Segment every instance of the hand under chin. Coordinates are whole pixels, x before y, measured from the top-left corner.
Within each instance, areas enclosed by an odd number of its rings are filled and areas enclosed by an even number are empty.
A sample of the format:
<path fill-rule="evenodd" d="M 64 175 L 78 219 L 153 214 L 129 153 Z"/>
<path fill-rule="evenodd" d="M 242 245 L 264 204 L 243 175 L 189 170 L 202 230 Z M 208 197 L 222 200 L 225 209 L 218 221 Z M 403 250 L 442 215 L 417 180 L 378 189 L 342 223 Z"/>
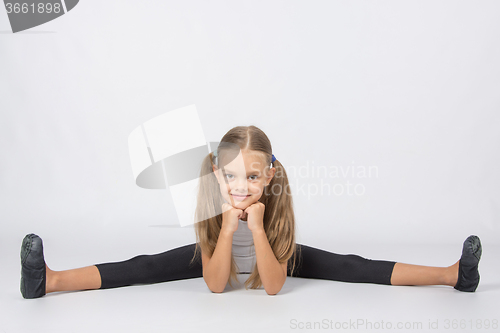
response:
<path fill-rule="evenodd" d="M 243 213 L 241 217 L 239 218 L 246 219 L 247 215 L 248 215 L 245 211 L 246 208 L 249 207 L 249 204 L 240 202 L 235 202 L 235 205 L 232 205 L 232 207 L 238 209 L 243 210 Z"/>
<path fill-rule="evenodd" d="M 244 210 L 251 205 L 251 204 L 245 201 L 244 202 L 242 201 L 232 200 L 233 202 L 228 201 L 228 198 L 223 197 L 224 201 L 229 204 L 234 208 Z M 247 216 L 246 212 L 245 214 L 244 212 L 243 218 L 246 218 Z"/>

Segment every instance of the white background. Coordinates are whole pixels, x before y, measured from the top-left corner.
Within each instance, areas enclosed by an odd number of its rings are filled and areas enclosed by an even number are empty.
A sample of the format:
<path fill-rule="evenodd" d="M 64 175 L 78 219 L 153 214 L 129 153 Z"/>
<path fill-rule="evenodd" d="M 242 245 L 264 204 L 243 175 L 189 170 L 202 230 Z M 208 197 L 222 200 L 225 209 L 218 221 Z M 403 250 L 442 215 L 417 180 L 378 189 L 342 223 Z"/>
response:
<path fill-rule="evenodd" d="M 485 250 L 498 244 L 500 232 L 500 94 L 500 39 L 499 1 L 106 1 L 84 0 L 63 17 L 23 32 L 12 34 L 6 12 L 0 8 L 0 247 L 0 264 L 13 267 L 4 278 L 9 297 L 20 298 L 18 253 L 23 235 L 34 231 L 44 239 L 46 261 L 54 269 L 65 269 L 114 260 L 122 260 L 138 254 L 160 252 L 195 241 L 193 228 L 177 228 L 176 213 L 168 191 L 141 189 L 135 185 L 128 155 L 127 139 L 130 132 L 145 121 L 176 108 L 196 103 L 207 141 L 217 141 L 234 125 L 255 125 L 265 131 L 273 144 L 273 153 L 288 170 L 308 165 L 344 168 L 377 166 L 378 178 L 326 178 L 329 184 L 362 184 L 364 195 L 295 194 L 298 242 L 340 253 L 352 252 L 372 258 L 410 261 L 420 264 L 450 265 L 459 259 L 463 240 L 470 234 L 480 235 Z M 445 244 L 451 247 L 446 257 L 431 253 L 426 256 L 404 257 L 404 251 Z M 321 178 L 290 176 L 291 184 L 320 184 Z"/>

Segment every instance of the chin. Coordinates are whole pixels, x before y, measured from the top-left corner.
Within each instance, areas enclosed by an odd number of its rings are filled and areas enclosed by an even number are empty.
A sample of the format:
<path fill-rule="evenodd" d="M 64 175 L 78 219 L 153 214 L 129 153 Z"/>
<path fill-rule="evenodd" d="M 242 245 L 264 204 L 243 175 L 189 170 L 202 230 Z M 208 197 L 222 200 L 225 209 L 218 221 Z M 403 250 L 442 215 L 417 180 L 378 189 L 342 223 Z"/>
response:
<path fill-rule="evenodd" d="M 251 205 L 251 204 L 244 202 L 235 202 L 234 207 L 240 209 L 245 209 L 249 206 Z"/>
<path fill-rule="evenodd" d="M 239 202 L 235 201 L 235 203 L 234 207 L 240 209 L 244 210 L 245 209 L 255 203 L 259 201 L 258 200 L 254 201 L 253 200 L 251 201 L 247 201 Z"/>

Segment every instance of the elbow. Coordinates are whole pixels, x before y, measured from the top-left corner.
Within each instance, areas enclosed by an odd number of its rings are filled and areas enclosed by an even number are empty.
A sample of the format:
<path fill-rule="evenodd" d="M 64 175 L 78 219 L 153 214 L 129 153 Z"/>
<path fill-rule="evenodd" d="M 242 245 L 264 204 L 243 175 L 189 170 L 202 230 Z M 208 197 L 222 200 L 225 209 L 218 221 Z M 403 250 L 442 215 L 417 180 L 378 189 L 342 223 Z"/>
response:
<path fill-rule="evenodd" d="M 277 289 L 279 290 L 266 290 L 266 293 L 271 296 L 278 294 L 278 292 L 282 289 Z"/>
<path fill-rule="evenodd" d="M 278 294 L 281 290 L 286 280 L 286 277 L 285 280 L 280 283 L 276 285 L 265 288 L 266 293 L 271 296 L 274 295 Z"/>
<path fill-rule="evenodd" d="M 219 288 L 209 287 L 209 288 L 212 292 L 213 293 L 223 293 L 223 292 L 225 288 Z"/>
<path fill-rule="evenodd" d="M 205 277 L 204 279 L 206 284 L 209 289 L 212 293 L 221 293 L 225 290 L 225 286 L 217 286 L 212 283 L 209 283 Z"/>
<path fill-rule="evenodd" d="M 273 288 L 265 288 L 266 293 L 271 296 L 278 294 L 280 290 L 281 290 L 283 285 L 279 285 L 281 286 L 277 286 Z"/>

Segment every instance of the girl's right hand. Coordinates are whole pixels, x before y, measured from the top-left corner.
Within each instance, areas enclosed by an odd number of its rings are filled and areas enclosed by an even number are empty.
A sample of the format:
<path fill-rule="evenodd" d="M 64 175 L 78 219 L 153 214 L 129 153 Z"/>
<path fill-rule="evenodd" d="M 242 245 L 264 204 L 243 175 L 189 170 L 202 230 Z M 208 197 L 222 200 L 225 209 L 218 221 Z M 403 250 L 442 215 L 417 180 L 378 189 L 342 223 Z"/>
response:
<path fill-rule="evenodd" d="M 238 228 L 239 219 L 243 217 L 245 213 L 244 212 L 243 210 L 235 208 L 229 204 L 227 203 L 223 203 L 222 207 L 223 215 L 223 220 L 222 224 L 221 231 L 226 231 L 232 233 L 234 233 Z"/>

